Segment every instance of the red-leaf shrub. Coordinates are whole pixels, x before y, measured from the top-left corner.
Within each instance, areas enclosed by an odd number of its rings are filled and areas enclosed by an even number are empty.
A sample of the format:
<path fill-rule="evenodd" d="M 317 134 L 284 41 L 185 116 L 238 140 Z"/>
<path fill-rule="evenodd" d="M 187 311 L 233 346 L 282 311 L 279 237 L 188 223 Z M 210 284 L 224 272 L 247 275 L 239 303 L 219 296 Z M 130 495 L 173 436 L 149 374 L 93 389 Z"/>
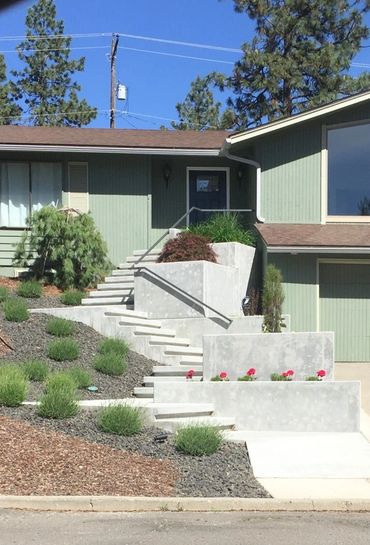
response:
<path fill-rule="evenodd" d="M 205 237 L 199 235 L 195 235 L 189 232 L 182 232 L 176 236 L 176 238 L 169 240 L 165 245 L 162 252 L 158 258 L 157 262 L 168 262 L 191 261 L 203 260 L 216 263 L 217 262 L 215 253 L 209 244 L 210 240 Z"/>

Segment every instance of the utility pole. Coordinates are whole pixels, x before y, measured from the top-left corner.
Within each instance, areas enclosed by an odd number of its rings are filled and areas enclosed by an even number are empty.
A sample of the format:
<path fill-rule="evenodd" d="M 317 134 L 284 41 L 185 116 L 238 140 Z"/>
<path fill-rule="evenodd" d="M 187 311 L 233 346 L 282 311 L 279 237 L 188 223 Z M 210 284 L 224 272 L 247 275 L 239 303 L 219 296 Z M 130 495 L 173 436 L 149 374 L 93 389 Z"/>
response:
<path fill-rule="evenodd" d="M 110 128 L 115 128 L 115 117 L 116 95 L 116 61 L 117 51 L 119 40 L 119 34 L 113 34 L 112 36 L 111 53 L 110 58 L 111 70 L 110 93 Z"/>

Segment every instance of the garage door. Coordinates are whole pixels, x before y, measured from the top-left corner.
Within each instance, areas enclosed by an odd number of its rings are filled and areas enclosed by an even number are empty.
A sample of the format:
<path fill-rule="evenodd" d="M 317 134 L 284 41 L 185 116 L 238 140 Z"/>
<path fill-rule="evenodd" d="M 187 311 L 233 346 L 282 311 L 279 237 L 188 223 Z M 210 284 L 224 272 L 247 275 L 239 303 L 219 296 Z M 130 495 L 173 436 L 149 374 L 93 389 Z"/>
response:
<path fill-rule="evenodd" d="M 335 361 L 370 361 L 370 264 L 319 263 L 320 299 L 320 331 L 335 331 Z"/>

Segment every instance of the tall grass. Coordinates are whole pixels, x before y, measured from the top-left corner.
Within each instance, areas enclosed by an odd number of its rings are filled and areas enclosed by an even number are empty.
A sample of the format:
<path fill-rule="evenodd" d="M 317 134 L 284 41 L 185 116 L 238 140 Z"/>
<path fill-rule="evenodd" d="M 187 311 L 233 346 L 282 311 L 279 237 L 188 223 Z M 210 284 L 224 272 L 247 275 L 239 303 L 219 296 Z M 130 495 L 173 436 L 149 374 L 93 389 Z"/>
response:
<path fill-rule="evenodd" d="M 210 218 L 203 222 L 192 225 L 188 228 L 190 232 L 207 237 L 212 243 L 227 242 L 237 242 L 251 246 L 256 246 L 256 234 L 250 229 L 245 229 L 240 223 L 237 214 L 213 214 Z"/>

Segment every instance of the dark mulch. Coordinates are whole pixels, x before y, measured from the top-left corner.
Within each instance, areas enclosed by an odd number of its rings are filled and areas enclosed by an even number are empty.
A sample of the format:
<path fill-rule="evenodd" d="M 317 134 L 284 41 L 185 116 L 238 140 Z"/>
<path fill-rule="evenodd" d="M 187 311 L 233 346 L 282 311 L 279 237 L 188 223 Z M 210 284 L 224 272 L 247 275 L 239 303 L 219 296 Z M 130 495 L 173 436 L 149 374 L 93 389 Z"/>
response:
<path fill-rule="evenodd" d="M 134 387 L 142 385 L 143 376 L 152 375 L 152 368 L 156 363 L 130 350 L 128 357 L 128 368 L 125 374 L 119 377 L 110 377 L 94 370 L 92 366 L 93 357 L 97 354 L 98 344 L 104 337 L 93 329 L 81 323 L 75 323 L 75 331 L 72 338 L 76 340 L 80 347 L 80 356 L 72 362 L 56 362 L 47 357 L 47 345 L 56 338 L 46 332 L 46 326 L 51 316 L 40 314 L 31 314 L 28 321 L 17 323 L 5 320 L 2 312 L 0 312 L 0 334 L 6 338 L 14 349 L 5 353 L 0 353 L 0 364 L 6 362 L 23 362 L 28 359 L 40 359 L 48 363 L 51 370 L 60 371 L 76 366 L 84 368 L 91 373 L 93 385 L 98 387 L 97 393 L 80 390 L 79 392 L 81 399 L 95 398 L 100 399 L 127 398 L 132 396 Z M 28 400 L 36 400 L 42 392 L 42 385 L 38 383 L 30 383 Z"/>
<path fill-rule="evenodd" d="M 166 443 L 156 443 L 153 438 L 161 432 L 157 428 L 147 427 L 135 437 L 122 437 L 106 434 L 100 431 L 96 424 L 96 411 L 82 411 L 76 417 L 66 420 L 45 420 L 37 416 L 35 408 L 28 407 L 10 408 L 0 407 L 0 413 L 15 419 L 25 420 L 39 429 L 58 431 L 71 436 L 83 439 L 91 443 L 104 445 L 117 449 L 157 459 L 171 462 L 180 476 L 175 485 L 174 494 L 179 496 L 216 497 L 224 496 L 235 497 L 270 497 L 268 493 L 261 487 L 254 477 L 246 448 L 242 444 L 225 443 L 218 452 L 210 456 L 200 457 L 188 456 L 177 452 L 173 443 L 173 436 L 169 434 Z"/>

